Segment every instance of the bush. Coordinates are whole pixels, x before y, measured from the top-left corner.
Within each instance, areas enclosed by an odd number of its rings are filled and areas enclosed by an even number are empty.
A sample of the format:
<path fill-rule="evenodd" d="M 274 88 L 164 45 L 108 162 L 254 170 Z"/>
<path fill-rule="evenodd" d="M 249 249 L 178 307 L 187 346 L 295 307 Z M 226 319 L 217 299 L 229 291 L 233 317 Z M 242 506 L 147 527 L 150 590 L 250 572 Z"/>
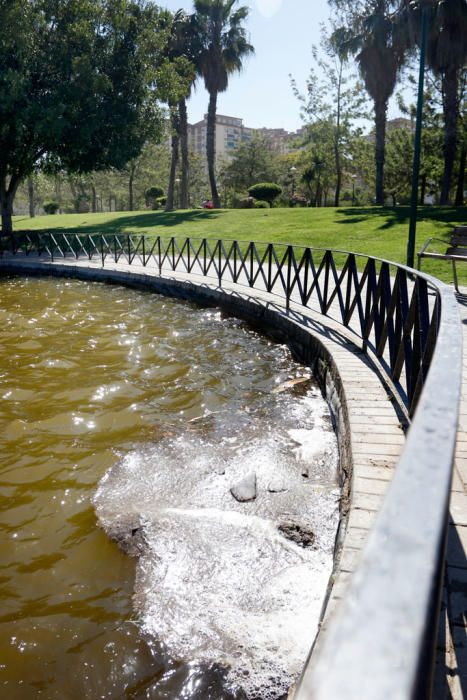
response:
<path fill-rule="evenodd" d="M 269 203 L 272 208 L 273 202 L 282 192 L 282 188 L 275 183 L 258 183 L 249 188 L 248 192 L 250 196 L 257 200 L 263 200 Z"/>
<path fill-rule="evenodd" d="M 304 196 L 300 194 L 294 194 L 290 199 L 290 207 L 306 207 L 308 206 L 308 202 L 305 196 Z"/>
<path fill-rule="evenodd" d="M 255 208 L 260 209 L 269 209 L 270 207 L 269 203 L 267 201 L 261 200 L 257 200 L 259 201 L 255 201 Z"/>
<path fill-rule="evenodd" d="M 159 207 L 158 199 L 164 196 L 164 191 L 161 187 L 157 186 L 152 186 L 146 190 L 145 195 L 146 207 L 149 208 L 151 207 L 154 210 L 158 209 Z"/>
<path fill-rule="evenodd" d="M 255 201 L 253 197 L 244 197 L 235 201 L 236 208 L 245 209 L 251 209 L 255 207 Z"/>
<path fill-rule="evenodd" d="M 157 208 L 165 206 L 167 201 L 167 197 L 165 196 L 158 196 L 156 199 Z"/>
<path fill-rule="evenodd" d="M 47 201 L 43 203 L 43 209 L 46 214 L 52 215 L 56 214 L 60 207 L 59 206 L 58 202 L 54 201 Z"/>

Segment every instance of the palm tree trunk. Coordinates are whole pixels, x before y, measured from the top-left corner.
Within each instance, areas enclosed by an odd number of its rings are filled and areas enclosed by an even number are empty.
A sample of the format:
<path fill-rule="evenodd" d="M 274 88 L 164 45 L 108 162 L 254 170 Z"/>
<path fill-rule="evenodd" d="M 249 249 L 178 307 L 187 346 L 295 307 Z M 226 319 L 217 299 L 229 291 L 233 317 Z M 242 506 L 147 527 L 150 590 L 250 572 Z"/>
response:
<path fill-rule="evenodd" d="M 188 125 L 186 101 L 184 97 L 179 103 L 179 117 L 181 164 L 180 204 L 180 209 L 188 209 L 189 205 L 189 168 L 188 145 Z"/>
<path fill-rule="evenodd" d="M 384 175 L 385 153 L 386 122 L 387 102 L 383 101 L 375 101 L 374 107 L 375 109 L 375 156 L 376 178 L 376 189 L 375 193 L 376 205 L 384 206 Z"/>
<path fill-rule="evenodd" d="M 212 200 L 214 208 L 220 208 L 221 205 L 216 183 L 215 170 L 215 157 L 216 153 L 215 148 L 216 126 L 217 96 L 217 91 L 210 92 L 208 111 L 206 142 L 206 148 L 209 180 L 210 184 Z"/>
<path fill-rule="evenodd" d="M 465 174 L 467 162 L 467 144 L 464 142 L 462 146 L 461 154 L 460 156 L 459 171 L 457 183 L 455 202 L 455 206 L 462 206 L 464 201 Z"/>
<path fill-rule="evenodd" d="M 449 204 L 449 198 L 456 154 L 457 140 L 458 96 L 457 98 L 458 78 L 458 74 L 455 68 L 449 68 L 442 76 L 443 100 L 444 122 L 444 142 L 443 146 L 444 158 L 444 168 L 440 200 L 441 205 Z"/>
<path fill-rule="evenodd" d="M 341 94 L 342 84 L 343 62 L 341 60 L 338 80 L 337 103 L 336 127 L 335 131 L 334 146 L 335 163 L 336 173 L 336 182 L 334 202 L 335 207 L 339 207 L 340 198 L 340 194 L 342 183 L 342 172 L 340 148 L 341 132 Z"/>
<path fill-rule="evenodd" d="M 173 211 L 174 207 L 174 198 L 175 180 L 179 157 L 179 120 L 178 115 L 175 109 L 171 109 L 172 134 L 171 145 L 171 165 L 170 169 L 166 203 L 165 208 L 165 212 Z"/>
<path fill-rule="evenodd" d="M 29 214 L 30 218 L 34 218 L 35 216 L 34 192 L 34 185 L 33 178 L 29 177 L 27 182 L 28 188 L 29 210 Z"/>

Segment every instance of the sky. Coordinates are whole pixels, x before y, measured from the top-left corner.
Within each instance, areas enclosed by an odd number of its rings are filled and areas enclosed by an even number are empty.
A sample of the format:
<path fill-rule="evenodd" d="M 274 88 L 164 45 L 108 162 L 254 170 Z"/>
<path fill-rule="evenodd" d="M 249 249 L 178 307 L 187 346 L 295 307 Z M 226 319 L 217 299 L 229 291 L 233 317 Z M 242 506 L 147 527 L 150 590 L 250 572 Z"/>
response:
<path fill-rule="evenodd" d="M 292 93 L 289 74 L 293 75 L 299 89 L 303 92 L 312 63 L 312 44 L 319 45 L 321 34 L 320 25 L 329 19 L 330 10 L 326 0 L 241 0 L 239 4 L 248 6 L 250 11 L 246 27 L 255 50 L 255 55 L 247 59 L 242 73 L 231 76 L 227 92 L 219 94 L 217 113 L 242 118 L 246 126 L 254 128 L 282 128 L 293 132 L 302 126 L 299 103 Z M 191 124 L 201 120 L 207 111 L 208 97 L 201 79 L 197 83 L 196 91 L 188 103 L 188 116 Z M 157 4 L 173 11 L 182 8 L 189 12 L 193 10 L 191 0 L 157 0 Z M 390 109 L 389 117 L 397 116 L 397 110 Z"/>

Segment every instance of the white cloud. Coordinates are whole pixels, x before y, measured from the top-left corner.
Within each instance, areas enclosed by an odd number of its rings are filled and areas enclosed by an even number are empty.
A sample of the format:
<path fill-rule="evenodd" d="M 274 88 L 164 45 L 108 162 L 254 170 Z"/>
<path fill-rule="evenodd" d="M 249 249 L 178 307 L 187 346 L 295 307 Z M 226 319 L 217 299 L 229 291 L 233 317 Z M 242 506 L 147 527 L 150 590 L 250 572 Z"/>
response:
<path fill-rule="evenodd" d="M 266 17 L 272 17 L 280 8 L 282 4 L 282 0 L 256 0 L 256 4 L 259 12 Z"/>

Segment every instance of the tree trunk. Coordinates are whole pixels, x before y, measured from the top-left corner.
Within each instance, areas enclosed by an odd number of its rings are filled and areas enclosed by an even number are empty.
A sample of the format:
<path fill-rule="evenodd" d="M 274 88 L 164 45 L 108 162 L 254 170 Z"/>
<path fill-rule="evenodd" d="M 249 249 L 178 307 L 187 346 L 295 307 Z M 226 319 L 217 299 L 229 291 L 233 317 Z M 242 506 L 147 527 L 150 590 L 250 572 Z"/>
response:
<path fill-rule="evenodd" d="M 209 179 L 211 191 L 211 195 L 214 208 L 220 208 L 221 205 L 216 183 L 215 170 L 215 161 L 216 151 L 215 147 L 216 127 L 217 95 L 216 91 L 210 93 L 209 104 L 208 108 L 206 152 L 207 156 L 208 170 Z"/>
<path fill-rule="evenodd" d="M 340 198 L 340 194 L 342 183 L 342 172 L 340 148 L 341 130 L 340 121 L 341 123 L 341 93 L 342 83 L 343 61 L 341 61 L 340 66 L 338 82 L 337 103 L 336 128 L 334 143 L 334 148 L 336 175 L 336 184 L 334 202 L 335 207 L 339 207 Z"/>
<path fill-rule="evenodd" d="M 33 178 L 29 177 L 27 182 L 28 188 L 29 210 L 29 214 L 30 218 L 34 218 L 35 216 L 34 192 L 34 185 Z"/>
<path fill-rule="evenodd" d="M 97 211 L 97 202 L 96 189 L 94 184 L 91 185 L 92 198 L 91 202 L 91 207 L 92 213 L 96 213 Z"/>
<path fill-rule="evenodd" d="M 462 148 L 460 158 L 459 169 L 456 192 L 455 201 L 455 206 L 462 206 L 464 202 L 465 175 L 467 161 L 467 145 L 464 141 Z"/>
<path fill-rule="evenodd" d="M 11 235 L 13 231 L 12 221 L 13 211 L 13 204 L 17 189 L 20 182 L 20 179 L 16 177 L 11 179 L 8 186 L 7 186 L 5 177 L 0 177 L 0 198 L 1 220 L 1 231 L 3 235 Z"/>
<path fill-rule="evenodd" d="M 375 201 L 376 205 L 383 206 L 385 201 L 384 192 L 384 174 L 385 152 L 386 122 L 387 102 L 383 101 L 375 102 L 375 157 L 376 179 Z"/>
<path fill-rule="evenodd" d="M 180 196 L 180 209 L 189 209 L 189 168 L 188 145 L 188 125 L 186 101 L 187 100 L 183 99 L 179 101 L 179 127 L 180 139 L 181 161 L 181 173 Z"/>
<path fill-rule="evenodd" d="M 420 206 L 423 206 L 425 202 L 427 180 L 427 178 L 426 174 L 423 174 L 420 179 L 420 197 L 419 202 Z"/>
<path fill-rule="evenodd" d="M 55 197 L 59 206 L 59 214 L 62 214 L 62 209 L 61 205 L 62 201 L 61 196 L 61 185 L 60 176 L 56 174 L 54 184 L 55 193 Z"/>
<path fill-rule="evenodd" d="M 136 166 L 133 161 L 130 165 L 130 170 L 128 186 L 129 196 L 129 211 L 134 211 L 134 192 L 133 188 Z"/>
<path fill-rule="evenodd" d="M 179 131 L 180 127 L 178 113 L 176 109 L 172 107 L 171 112 L 172 133 L 171 146 L 171 165 L 170 169 L 166 203 L 165 208 L 165 212 L 173 211 L 174 207 L 174 200 L 175 180 L 179 157 Z"/>
<path fill-rule="evenodd" d="M 442 79 L 443 99 L 444 125 L 444 142 L 443 146 L 444 166 L 440 199 L 440 205 L 449 205 L 451 184 L 456 154 L 457 140 L 458 98 L 457 92 L 458 84 L 458 75 L 457 71 L 454 67 L 448 69 L 443 75 Z"/>

